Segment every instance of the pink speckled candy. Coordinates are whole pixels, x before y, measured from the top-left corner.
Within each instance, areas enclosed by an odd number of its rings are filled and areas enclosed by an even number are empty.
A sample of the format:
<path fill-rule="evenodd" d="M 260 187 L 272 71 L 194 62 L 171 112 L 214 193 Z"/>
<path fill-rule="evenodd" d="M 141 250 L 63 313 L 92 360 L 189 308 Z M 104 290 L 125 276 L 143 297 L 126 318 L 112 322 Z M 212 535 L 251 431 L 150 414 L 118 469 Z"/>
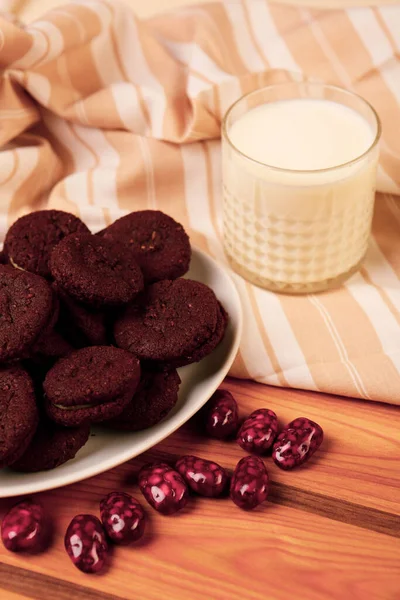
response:
<path fill-rule="evenodd" d="M 323 430 L 318 424 L 304 417 L 300 417 L 290 422 L 287 426 L 278 436 L 273 446 L 272 457 L 275 463 L 282 469 L 289 470 L 304 463 L 312 456 L 322 443 L 323 439 Z"/>
<path fill-rule="evenodd" d="M 238 408 L 237 404 L 231 393 L 226 390 L 217 390 L 206 405 L 206 429 L 208 434 L 212 437 L 220 439 L 225 439 L 235 434 L 238 428 L 239 423 Z"/>
<path fill-rule="evenodd" d="M 200 495 L 208 497 L 217 497 L 222 494 L 226 486 L 228 479 L 228 475 L 224 468 L 214 462 L 190 455 L 187 455 L 180 458 L 176 464 L 176 469 L 182 476 L 190 488 L 195 492 Z"/>
<path fill-rule="evenodd" d="M 43 508 L 36 502 L 25 501 L 19 503 L 12 507 L 8 513 L 4 516 L 1 526 L 1 535 L 2 541 L 6 549 L 13 552 L 25 551 L 36 552 L 43 549 L 47 538 L 47 529 L 45 525 L 45 521 Z"/>
<path fill-rule="evenodd" d="M 138 501 L 128 494 L 123 492 L 112 492 L 100 501 L 100 511 L 102 524 L 108 536 L 114 543 L 127 544 L 136 541 L 141 538 L 144 532 L 146 519 L 145 518 L 145 513 L 141 505 Z"/>
<path fill-rule="evenodd" d="M 268 473 L 262 460 L 257 457 L 247 456 L 240 460 L 235 469 L 232 477 L 230 489 L 230 496 L 234 503 L 241 508 L 247 510 L 253 509 L 266 500 L 268 495 L 269 479 Z"/>
<path fill-rule="evenodd" d="M 261 454 L 265 453 L 271 447 L 278 432 L 278 422 L 276 414 L 272 410 L 261 408 L 251 413 L 243 423 L 237 435 L 236 440 L 240 447 L 246 451 Z"/>
<path fill-rule="evenodd" d="M 96 516 L 89 514 L 80 514 L 73 518 L 66 532 L 64 541 L 66 550 L 72 562 L 77 568 L 85 573 L 97 573 L 101 571 L 105 565 L 109 551 L 105 533 L 101 523 Z"/>
<path fill-rule="evenodd" d="M 138 480 L 140 489 L 148 503 L 156 510 L 165 515 L 170 515 L 184 508 L 188 499 L 188 489 L 186 484 L 180 474 L 165 463 L 159 463 L 144 466 L 140 471 Z"/>

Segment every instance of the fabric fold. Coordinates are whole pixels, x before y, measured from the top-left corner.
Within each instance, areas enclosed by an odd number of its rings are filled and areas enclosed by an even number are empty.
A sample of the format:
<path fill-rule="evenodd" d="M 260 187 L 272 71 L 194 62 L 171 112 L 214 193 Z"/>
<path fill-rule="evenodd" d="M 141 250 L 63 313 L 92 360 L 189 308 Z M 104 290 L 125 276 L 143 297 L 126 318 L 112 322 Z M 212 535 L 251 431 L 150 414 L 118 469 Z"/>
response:
<path fill-rule="evenodd" d="M 242 299 L 245 316 L 245 329 L 240 352 L 231 374 L 273 385 L 294 387 L 400 404 L 400 199 L 400 138 L 398 131 L 400 120 L 400 6 L 388 6 L 324 10 L 270 3 L 264 0 L 229 1 L 185 8 L 141 22 L 127 6 L 111 0 L 83 0 L 54 8 L 27 26 L 4 15 L 0 18 L 0 213 L 2 236 L 10 223 L 28 211 L 46 207 L 59 208 L 79 214 L 94 232 L 132 209 L 160 208 L 182 222 L 191 234 L 192 241 L 226 265 L 222 242 L 222 217 L 220 127 L 227 108 L 244 93 L 268 84 L 285 81 L 324 81 L 351 89 L 372 103 L 382 119 L 383 135 L 372 243 L 362 270 L 341 288 L 321 295 L 293 298 L 273 294 L 254 287 L 233 274 Z"/>

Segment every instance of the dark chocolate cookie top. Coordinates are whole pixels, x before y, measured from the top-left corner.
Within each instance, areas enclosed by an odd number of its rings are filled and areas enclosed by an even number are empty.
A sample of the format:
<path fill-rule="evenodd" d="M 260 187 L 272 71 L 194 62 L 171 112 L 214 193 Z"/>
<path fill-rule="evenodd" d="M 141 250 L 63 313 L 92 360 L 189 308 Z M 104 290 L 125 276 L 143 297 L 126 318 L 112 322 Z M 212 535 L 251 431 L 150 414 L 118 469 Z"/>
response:
<path fill-rule="evenodd" d="M 0 367 L 0 468 L 10 465 L 21 456 L 30 442 L 36 429 L 38 421 L 38 416 L 33 383 L 27 372 L 17 365 L 6 367 Z"/>
<path fill-rule="evenodd" d="M 45 417 L 42 417 L 36 432 L 30 444 L 24 453 L 12 466 L 12 470 L 23 472 L 36 472 L 53 469 L 74 458 L 79 449 L 85 445 L 88 439 L 90 431 L 90 426 L 86 425 L 78 427 L 65 427 L 58 425 Z"/>
<path fill-rule="evenodd" d="M 88 234 L 76 234 L 68 237 L 58 244 L 52 253 L 50 263 L 52 276 L 65 292 L 77 300 L 93 306 L 113 306 L 120 305 L 130 302 L 143 289 L 143 277 L 140 269 L 134 257 L 129 253 L 124 245 L 110 240 Z"/>
<path fill-rule="evenodd" d="M 141 267 L 146 284 L 166 279 L 175 279 L 185 274 L 188 270 L 191 257 L 191 249 L 189 239 L 182 225 L 161 211 L 151 210 L 145 210 L 131 213 L 117 220 L 97 235 L 120 241 L 127 244 Z"/>
<path fill-rule="evenodd" d="M 4 248 L 5 253 L 10 263 L 17 267 L 37 274 L 47 278 L 51 277 L 49 261 L 52 250 L 63 238 L 73 233 L 90 233 L 88 228 L 80 219 L 69 213 L 56 210 L 43 210 L 30 213 L 18 219 L 9 229 L 5 239 Z"/>
<path fill-rule="evenodd" d="M 119 416 L 105 424 L 118 430 L 129 431 L 136 431 L 146 429 L 153 426 L 165 418 L 175 405 L 178 399 L 178 392 L 181 381 L 176 369 L 158 369 L 147 366 L 142 369 L 141 379 L 137 390 L 131 401 Z"/>
<path fill-rule="evenodd" d="M 9 360 L 24 357 L 29 349 L 40 335 L 48 326 L 54 311 L 54 298 L 50 285 L 42 277 L 8 266 L 0 265 L 0 362 L 5 362 Z"/>
<path fill-rule="evenodd" d="M 224 336 L 228 322 L 228 314 L 219 302 L 219 308 L 216 328 L 210 337 L 197 347 L 188 355 L 183 356 L 175 360 L 169 362 L 169 366 L 177 368 L 200 361 L 207 356 L 212 353 L 222 340 Z"/>
<path fill-rule="evenodd" d="M 128 394 L 132 397 L 140 380 L 140 365 L 138 359 L 132 354 L 124 350 L 109 346 L 93 346 L 78 350 L 59 360 L 47 374 L 43 386 L 48 401 L 62 409 L 74 408 L 78 406 L 87 407 L 95 406 L 116 399 L 121 396 Z"/>
<path fill-rule="evenodd" d="M 219 309 L 218 302 L 213 291 L 202 283 L 187 279 L 178 279 L 173 281 L 166 281 L 158 282 L 148 287 L 136 305 L 131 305 L 115 323 L 114 334 L 117 345 L 137 355 L 140 359 L 147 360 L 166 361 L 188 355 L 212 335 L 216 328 Z"/>

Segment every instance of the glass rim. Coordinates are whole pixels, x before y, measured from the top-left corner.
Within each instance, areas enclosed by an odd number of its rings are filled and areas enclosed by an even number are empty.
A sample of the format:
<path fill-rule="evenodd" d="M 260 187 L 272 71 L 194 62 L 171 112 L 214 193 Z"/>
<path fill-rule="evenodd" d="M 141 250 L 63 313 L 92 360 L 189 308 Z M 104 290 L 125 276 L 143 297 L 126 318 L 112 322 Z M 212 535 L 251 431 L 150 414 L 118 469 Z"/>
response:
<path fill-rule="evenodd" d="M 298 82 L 293 81 L 289 82 L 284 82 L 267 85 L 246 93 L 237 99 L 226 111 L 222 121 L 222 137 L 226 140 L 233 150 L 252 163 L 278 172 L 298 174 L 314 174 L 330 172 L 339 169 L 350 166 L 361 160 L 371 152 L 378 143 L 381 137 L 382 129 L 381 121 L 377 112 L 370 102 L 360 95 L 343 87 L 334 85 L 317 82 Z M 251 157 L 237 148 L 230 138 L 227 128 L 227 122 L 232 112 L 238 104 L 253 95 L 270 89 L 294 85 L 301 86 L 313 86 L 328 89 L 346 94 L 360 100 L 366 107 L 370 109 L 375 119 L 377 127 L 376 134 L 372 142 L 364 152 L 355 158 L 335 166 L 318 169 L 291 169 L 274 166 Z"/>

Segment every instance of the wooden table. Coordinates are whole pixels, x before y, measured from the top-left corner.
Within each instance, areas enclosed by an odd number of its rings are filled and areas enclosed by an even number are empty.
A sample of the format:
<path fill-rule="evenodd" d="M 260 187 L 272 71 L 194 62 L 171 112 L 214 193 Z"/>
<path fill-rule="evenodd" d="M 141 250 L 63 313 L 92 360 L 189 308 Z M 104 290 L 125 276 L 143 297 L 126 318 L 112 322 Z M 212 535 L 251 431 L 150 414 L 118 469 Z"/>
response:
<path fill-rule="evenodd" d="M 63 536 L 70 519 L 78 513 L 98 513 L 98 502 L 108 491 L 121 489 L 141 498 L 135 482 L 135 473 L 144 461 L 162 459 L 174 460 L 179 455 L 188 452 L 217 461 L 231 469 L 245 453 L 235 444 L 211 440 L 200 434 L 194 420 L 149 452 L 113 470 L 78 484 L 37 495 L 56 522 L 56 535 L 51 549 L 41 556 L 24 558 L 0 548 L 0 600 L 20 600 L 28 598 L 47 600 L 131 599 L 138 600 L 303 600 L 400 600 L 400 468 L 399 409 L 391 406 L 273 388 L 229 379 L 224 384 L 237 398 L 243 416 L 260 407 L 269 407 L 276 411 L 283 424 L 297 416 L 307 416 L 319 422 L 325 430 L 326 439 L 319 453 L 304 467 L 292 472 L 283 472 L 266 458 L 272 483 L 269 501 L 251 513 L 241 511 L 228 499 L 217 500 L 193 498 L 182 514 L 164 518 L 148 507 L 149 525 L 145 538 L 135 546 L 115 548 L 109 571 L 101 576 L 85 576 L 74 567 L 64 551 Z M 0 504 L 0 517 L 14 501 L 4 499 Z"/>

